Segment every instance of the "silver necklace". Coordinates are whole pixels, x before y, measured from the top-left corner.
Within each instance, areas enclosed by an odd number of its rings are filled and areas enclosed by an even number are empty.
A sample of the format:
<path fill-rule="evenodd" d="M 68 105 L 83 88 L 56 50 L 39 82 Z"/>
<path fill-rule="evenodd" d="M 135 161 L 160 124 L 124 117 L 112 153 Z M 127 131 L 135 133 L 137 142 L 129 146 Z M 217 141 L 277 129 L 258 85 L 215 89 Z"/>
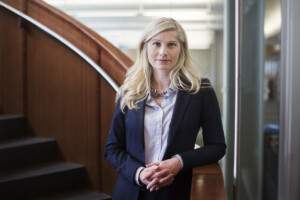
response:
<path fill-rule="evenodd" d="M 151 87 L 151 92 L 154 97 L 159 98 L 164 98 L 166 95 L 168 90 L 167 90 L 164 92 L 159 93 L 155 88 Z"/>

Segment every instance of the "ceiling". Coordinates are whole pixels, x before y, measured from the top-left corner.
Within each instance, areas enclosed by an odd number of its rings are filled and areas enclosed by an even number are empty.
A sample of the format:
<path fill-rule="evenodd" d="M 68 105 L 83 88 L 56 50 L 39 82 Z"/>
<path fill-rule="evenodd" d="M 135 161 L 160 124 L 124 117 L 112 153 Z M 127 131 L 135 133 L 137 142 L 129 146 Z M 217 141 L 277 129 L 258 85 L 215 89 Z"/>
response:
<path fill-rule="evenodd" d="M 265 12 L 264 31 L 265 37 L 266 39 L 270 39 L 279 34 L 281 30 L 281 24 L 282 20 L 281 19 L 281 0 L 266 0 L 265 3 Z"/>
<path fill-rule="evenodd" d="M 155 18 L 163 16 L 173 18 L 180 22 L 186 31 L 191 49 L 208 49 L 215 41 L 215 32 L 223 30 L 223 3 L 226 0 L 43 0 L 70 15 L 90 28 L 122 50 L 131 49 L 135 49 L 144 27 Z M 281 26 L 281 11 L 280 0 L 265 0 L 265 21 L 264 30 L 266 38 L 270 38 L 279 33 Z"/>
<path fill-rule="evenodd" d="M 215 31 L 221 31 L 223 28 L 223 7 L 222 0 L 137 0 L 43 0 L 70 15 L 90 28 L 122 50 L 127 49 L 135 49 L 142 32 L 146 25 L 155 18 L 163 16 L 167 17 L 171 17 L 179 21 L 187 33 L 188 39 L 190 41 L 189 45 L 191 49 L 207 49 L 214 41 Z"/>

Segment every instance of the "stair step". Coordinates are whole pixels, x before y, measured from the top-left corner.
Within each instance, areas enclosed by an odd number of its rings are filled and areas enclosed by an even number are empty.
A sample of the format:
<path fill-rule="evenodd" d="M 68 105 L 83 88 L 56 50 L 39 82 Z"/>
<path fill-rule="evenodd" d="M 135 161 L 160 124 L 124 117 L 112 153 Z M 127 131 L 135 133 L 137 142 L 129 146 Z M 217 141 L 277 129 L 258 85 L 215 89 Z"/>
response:
<path fill-rule="evenodd" d="M 110 200 L 112 199 L 109 195 L 102 193 L 89 189 L 79 189 L 81 190 L 77 190 L 65 192 L 57 194 L 55 194 L 45 197 L 41 197 L 33 199 L 34 200 Z"/>
<path fill-rule="evenodd" d="M 83 186 L 85 178 L 84 167 L 81 165 L 71 163 L 63 162 L 52 162 L 28 167 L 24 167 L 23 169 L 14 170 L 10 170 L 0 173 L 0 199 L 26 199 L 47 194 L 50 194 L 67 190 L 78 188 Z"/>
<path fill-rule="evenodd" d="M 42 138 L 36 137 L 18 137 L 20 138 L 4 140 L 0 141 L 0 170 L 3 170 L 23 167 L 32 164 L 40 163 L 54 160 L 56 157 L 57 144 L 55 139 Z"/>
<path fill-rule="evenodd" d="M 25 120 L 23 116 L 15 115 L 0 115 L 0 140 L 13 138 L 22 136 L 24 133 L 23 134 Z"/>

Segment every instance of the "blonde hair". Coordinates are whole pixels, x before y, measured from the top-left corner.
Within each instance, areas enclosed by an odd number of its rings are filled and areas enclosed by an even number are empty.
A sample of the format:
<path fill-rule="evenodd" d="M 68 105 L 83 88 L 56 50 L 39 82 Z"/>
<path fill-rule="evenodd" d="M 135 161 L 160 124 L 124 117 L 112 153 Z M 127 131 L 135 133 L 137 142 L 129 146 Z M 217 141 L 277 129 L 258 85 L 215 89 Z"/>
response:
<path fill-rule="evenodd" d="M 159 18 L 153 21 L 145 28 L 138 46 L 137 53 L 137 57 L 136 61 L 132 67 L 127 71 L 126 77 L 123 84 L 120 88 L 120 91 L 117 96 L 117 101 L 121 96 L 120 108 L 123 112 L 126 106 L 130 109 L 138 109 L 137 103 L 138 103 L 146 99 L 151 90 L 151 86 L 152 68 L 148 60 L 147 53 L 147 44 L 153 37 L 162 32 L 174 30 L 177 31 L 177 35 L 180 45 L 180 52 L 178 60 L 176 66 L 171 70 L 170 77 L 171 81 L 176 88 L 187 91 L 193 94 L 197 93 L 200 89 L 201 85 L 201 72 L 197 69 L 192 66 L 193 61 L 190 55 L 188 48 L 187 36 L 184 30 L 178 22 L 171 18 L 164 18 Z"/>

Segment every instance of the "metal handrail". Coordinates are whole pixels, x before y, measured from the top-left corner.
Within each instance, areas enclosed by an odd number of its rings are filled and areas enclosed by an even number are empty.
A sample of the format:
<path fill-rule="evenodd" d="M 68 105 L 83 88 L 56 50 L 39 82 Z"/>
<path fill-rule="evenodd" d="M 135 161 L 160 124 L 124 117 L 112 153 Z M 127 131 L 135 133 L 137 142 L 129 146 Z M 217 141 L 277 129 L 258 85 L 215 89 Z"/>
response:
<path fill-rule="evenodd" d="M 119 91 L 119 87 L 115 82 L 103 69 L 81 50 L 72 44 L 64 38 L 52 30 L 27 15 L 26 15 L 12 7 L 0 1 L 0 6 L 1 6 L 8 10 L 17 15 L 28 22 L 32 24 L 38 28 L 51 36 L 59 41 L 78 55 L 91 66 L 111 85 L 113 89 L 117 92 Z"/>
<path fill-rule="evenodd" d="M 239 183 L 239 165 L 238 167 L 239 159 L 239 142 L 240 136 L 239 132 L 240 126 L 240 85 L 241 59 L 240 55 L 241 41 L 241 35 L 240 30 L 242 18 L 241 20 L 241 10 L 243 2 L 243 0 L 235 0 L 235 106 L 234 133 L 234 164 L 233 168 L 234 168 L 233 174 L 234 178 L 234 189 L 233 193 L 234 193 L 233 199 L 236 200 L 238 199 Z"/>

